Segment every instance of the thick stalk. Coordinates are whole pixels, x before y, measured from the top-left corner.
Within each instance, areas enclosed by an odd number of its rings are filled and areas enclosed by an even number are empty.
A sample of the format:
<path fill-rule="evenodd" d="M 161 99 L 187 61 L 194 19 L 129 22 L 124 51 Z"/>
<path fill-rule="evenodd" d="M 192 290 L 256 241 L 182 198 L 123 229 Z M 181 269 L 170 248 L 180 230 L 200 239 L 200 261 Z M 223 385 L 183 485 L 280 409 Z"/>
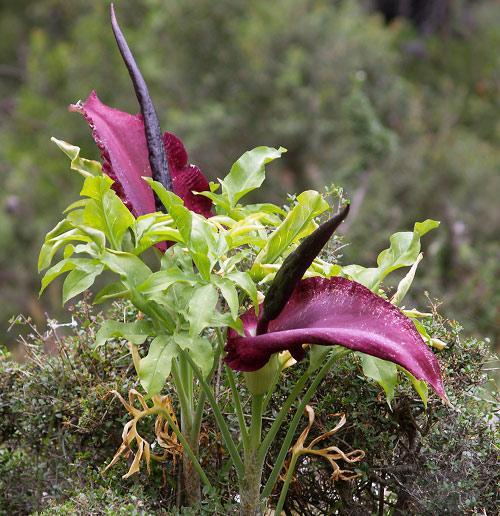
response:
<path fill-rule="evenodd" d="M 201 499 L 201 484 L 199 475 L 191 457 L 198 459 L 199 447 L 199 432 L 193 432 L 193 425 L 195 416 L 195 412 L 193 406 L 193 381 L 191 368 L 183 356 L 179 356 L 178 362 L 173 361 L 172 368 L 172 373 L 177 391 L 181 409 L 181 431 L 188 445 L 190 452 L 184 447 L 182 462 L 182 478 L 184 501 L 187 506 L 194 506 L 200 503 Z"/>
<path fill-rule="evenodd" d="M 184 498 L 186 505 L 192 507 L 198 505 L 201 501 L 201 486 L 200 477 L 191 457 L 191 454 L 184 448 L 183 455 L 182 471 Z M 182 423 L 182 433 L 185 437 L 193 456 L 198 460 L 199 450 L 199 439 L 197 434 L 193 439 L 192 437 L 192 430 L 191 426 L 185 425 L 185 421 L 183 418 Z M 190 419 L 192 420 L 192 414 Z"/>
<path fill-rule="evenodd" d="M 252 418 L 249 433 L 249 439 L 248 446 L 245 450 L 244 459 L 244 477 L 240 481 L 240 512 L 241 516 L 261 516 L 263 513 L 263 505 L 260 494 L 262 477 L 263 463 L 259 458 L 259 448 L 261 443 L 262 413 L 264 399 L 264 395 L 254 395 L 252 398 Z"/>
<path fill-rule="evenodd" d="M 258 458 L 256 450 L 251 450 L 245 454 L 244 463 L 244 477 L 240 484 L 240 516 L 261 516 L 263 513 L 263 503 L 260 491 L 261 486 L 263 465 Z"/>

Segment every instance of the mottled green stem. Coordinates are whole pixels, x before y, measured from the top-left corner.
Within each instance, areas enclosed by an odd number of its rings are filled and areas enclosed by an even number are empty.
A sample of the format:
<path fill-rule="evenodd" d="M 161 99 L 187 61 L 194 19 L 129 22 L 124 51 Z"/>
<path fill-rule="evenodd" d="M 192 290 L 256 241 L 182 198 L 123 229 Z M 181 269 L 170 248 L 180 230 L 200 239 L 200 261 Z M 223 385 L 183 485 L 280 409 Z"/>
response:
<path fill-rule="evenodd" d="M 263 513 L 263 502 L 261 498 L 260 493 L 262 479 L 263 463 L 259 458 L 259 448 L 261 444 L 262 414 L 264 399 L 264 395 L 252 395 L 252 418 L 249 433 L 249 441 L 244 453 L 244 477 L 240 481 L 240 512 L 241 516 L 261 516 Z"/>

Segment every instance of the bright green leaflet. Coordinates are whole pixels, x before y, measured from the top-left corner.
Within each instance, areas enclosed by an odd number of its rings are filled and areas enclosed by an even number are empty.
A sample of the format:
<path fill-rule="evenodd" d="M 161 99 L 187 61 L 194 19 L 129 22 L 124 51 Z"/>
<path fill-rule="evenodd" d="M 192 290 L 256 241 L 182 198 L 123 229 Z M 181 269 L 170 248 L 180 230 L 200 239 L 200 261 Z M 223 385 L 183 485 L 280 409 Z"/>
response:
<path fill-rule="evenodd" d="M 386 395 L 387 402 L 390 406 L 393 399 L 398 381 L 398 370 L 396 364 L 382 359 L 361 353 L 358 353 L 361 359 L 364 375 L 368 377 L 374 379 L 383 389 Z"/>
<path fill-rule="evenodd" d="M 227 197 L 231 208 L 235 207 L 238 201 L 244 196 L 253 190 L 260 187 L 265 179 L 265 165 L 280 157 L 287 150 L 281 147 L 278 149 L 262 146 L 246 152 L 234 163 L 229 173 L 224 180 L 220 180 L 222 187 L 223 194 Z"/>
<path fill-rule="evenodd" d="M 102 346 L 107 340 L 115 338 L 123 338 L 135 344 L 141 344 L 145 342 L 148 337 L 154 335 L 154 329 L 152 325 L 149 321 L 144 319 L 128 323 L 112 320 L 108 320 L 103 323 L 96 335 L 95 346 Z"/>
<path fill-rule="evenodd" d="M 293 243 L 303 238 L 313 231 L 316 227 L 312 222 L 314 218 L 330 208 L 320 193 L 311 190 L 301 193 L 297 198 L 297 203 L 277 229 L 270 235 L 264 247 L 257 256 L 254 264 L 272 263 L 282 256 L 285 250 Z M 251 273 L 258 271 L 258 267 L 254 266 Z"/>
<path fill-rule="evenodd" d="M 381 252 L 377 259 L 378 268 L 367 268 L 357 265 L 352 265 L 343 267 L 343 272 L 355 280 L 369 288 L 376 291 L 383 280 L 389 273 L 399 268 L 413 265 L 418 258 L 421 249 L 420 238 L 429 231 L 439 226 L 439 222 L 429 219 L 421 223 L 415 223 L 414 232 L 401 232 L 393 234 L 390 238 L 390 247 Z"/>
<path fill-rule="evenodd" d="M 138 375 L 142 386 L 150 397 L 160 392 L 164 385 L 167 378 L 170 374 L 173 359 L 178 355 L 178 347 L 172 335 L 159 335 L 151 342 L 147 356 L 140 360 L 138 368 Z"/>

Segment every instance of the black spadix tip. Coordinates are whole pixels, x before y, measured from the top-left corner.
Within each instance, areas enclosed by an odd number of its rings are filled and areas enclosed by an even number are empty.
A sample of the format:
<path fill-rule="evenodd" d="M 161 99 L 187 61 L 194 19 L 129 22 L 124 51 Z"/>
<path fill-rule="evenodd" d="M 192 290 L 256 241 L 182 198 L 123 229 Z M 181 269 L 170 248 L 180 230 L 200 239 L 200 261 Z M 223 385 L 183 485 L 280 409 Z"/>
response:
<path fill-rule="evenodd" d="M 350 205 L 346 204 L 337 214 L 322 224 L 312 233 L 303 240 L 295 250 L 286 257 L 282 265 L 278 271 L 268 291 L 263 304 L 262 314 L 257 327 L 257 334 L 266 333 L 269 322 L 278 317 L 284 307 L 290 298 L 296 285 L 302 278 L 304 274 L 326 244 L 332 235 L 349 213 Z"/>
<path fill-rule="evenodd" d="M 144 121 L 145 133 L 148 150 L 149 160 L 152 172 L 153 179 L 160 182 L 168 190 L 172 190 L 172 182 L 166 153 L 163 142 L 162 134 L 158 118 L 145 81 L 139 69 L 131 51 L 117 21 L 113 3 L 111 3 L 110 8 L 111 23 L 114 35 L 121 55 L 129 72 Z"/>

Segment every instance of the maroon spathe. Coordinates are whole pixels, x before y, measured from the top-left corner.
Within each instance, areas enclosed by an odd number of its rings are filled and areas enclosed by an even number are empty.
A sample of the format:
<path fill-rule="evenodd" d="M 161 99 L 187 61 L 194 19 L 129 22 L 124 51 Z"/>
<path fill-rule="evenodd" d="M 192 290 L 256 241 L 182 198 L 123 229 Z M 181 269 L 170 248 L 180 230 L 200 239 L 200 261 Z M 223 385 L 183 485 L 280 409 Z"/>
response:
<path fill-rule="evenodd" d="M 142 179 L 143 176 L 152 177 L 142 115 L 134 115 L 109 107 L 102 103 L 94 90 L 84 103 L 70 106 L 70 110 L 79 112 L 84 116 L 92 130 L 92 135 L 100 150 L 103 161 L 103 169 L 115 182 L 113 187 L 122 200 L 136 217 L 156 211 L 153 192 L 149 185 Z M 162 135 L 172 178 L 173 192 L 182 198 L 187 208 L 206 217 L 211 217 L 211 201 L 206 197 L 193 194 L 193 191 L 199 192 L 209 190 L 208 182 L 199 168 L 188 163 L 188 155 L 181 140 L 171 133 L 166 132 Z"/>
<path fill-rule="evenodd" d="M 399 364 L 414 375 L 418 379 L 426 381 L 442 398 L 446 398 L 438 363 L 433 353 L 424 342 L 411 320 L 396 307 L 357 282 L 339 277 L 329 279 L 314 277 L 300 282 L 278 317 L 270 322 L 267 333 L 255 336 L 257 321 L 253 308 L 243 316 L 245 336 L 241 337 L 233 330 L 229 331 L 226 347 L 226 362 L 233 369 L 247 372 L 257 370 L 264 366 L 273 353 L 289 350 L 296 359 L 304 357 L 302 344 L 339 345 Z"/>

